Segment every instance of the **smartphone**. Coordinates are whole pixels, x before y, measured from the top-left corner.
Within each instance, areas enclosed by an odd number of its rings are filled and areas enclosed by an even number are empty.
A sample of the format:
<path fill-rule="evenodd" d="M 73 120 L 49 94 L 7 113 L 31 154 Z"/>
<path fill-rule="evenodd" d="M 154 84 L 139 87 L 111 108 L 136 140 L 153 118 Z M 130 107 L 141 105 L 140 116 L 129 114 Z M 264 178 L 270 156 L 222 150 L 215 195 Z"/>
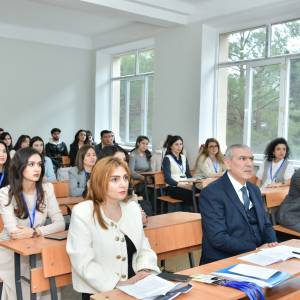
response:
<path fill-rule="evenodd" d="M 52 234 L 44 236 L 45 238 L 50 239 L 57 240 L 59 241 L 67 239 L 67 232 L 63 232 L 65 233 L 58 234 L 58 233 L 56 234 Z"/>
<path fill-rule="evenodd" d="M 191 280 L 191 277 L 187 275 L 177 274 L 169 272 L 163 272 L 159 274 L 158 275 L 158 276 L 164 279 L 172 281 L 185 282 L 187 282 Z"/>

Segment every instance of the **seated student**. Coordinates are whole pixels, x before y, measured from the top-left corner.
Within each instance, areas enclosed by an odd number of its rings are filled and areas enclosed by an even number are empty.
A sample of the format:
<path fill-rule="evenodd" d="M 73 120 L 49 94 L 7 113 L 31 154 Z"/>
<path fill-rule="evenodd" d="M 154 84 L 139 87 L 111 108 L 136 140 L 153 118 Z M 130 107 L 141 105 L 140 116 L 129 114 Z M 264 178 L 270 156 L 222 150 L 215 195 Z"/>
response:
<path fill-rule="evenodd" d="M 224 163 L 224 158 L 220 150 L 220 146 L 217 140 L 213 138 L 207 139 L 203 148 L 199 154 L 196 160 L 195 167 L 195 177 L 202 177 L 206 178 L 217 177 L 221 177 L 226 169 Z"/>
<path fill-rule="evenodd" d="M 151 248 L 143 230 L 141 212 L 139 207 L 135 201 L 127 201 L 127 195 L 130 172 L 126 163 L 118 158 L 108 157 L 98 161 L 93 169 L 90 179 L 90 183 L 86 201 L 80 203 L 73 208 L 66 249 L 71 260 L 72 270 L 73 288 L 82 294 L 82 299 L 89 299 L 91 294 L 112 290 L 117 286 L 132 284 L 152 273 L 159 273 L 156 254 Z"/>
<path fill-rule="evenodd" d="M 94 146 L 96 145 L 94 141 L 93 135 L 91 131 L 90 130 L 86 130 L 86 144 L 88 144 Z"/>
<path fill-rule="evenodd" d="M 43 160 L 45 168 L 44 181 L 52 182 L 56 181 L 56 176 L 54 172 L 54 167 L 52 161 L 49 157 L 45 155 L 44 144 L 43 138 L 36 136 L 32 138 L 30 142 L 30 147 L 31 147 L 37 150 L 43 158 Z"/>
<path fill-rule="evenodd" d="M 16 154 L 14 153 L 20 149 L 29 147 L 30 143 L 30 136 L 26 135 L 20 135 L 16 143 L 13 148 L 13 149 L 10 153 L 10 157 L 13 158 L 13 156 Z"/>
<path fill-rule="evenodd" d="M 289 163 L 288 159 L 290 151 L 287 141 L 283 138 L 276 138 L 270 142 L 267 146 L 265 150 L 265 161 L 260 167 L 257 173 L 257 185 L 263 187 L 273 187 L 285 185 L 290 185 L 290 180 L 294 172 L 293 166 Z"/>
<path fill-rule="evenodd" d="M 92 169 L 95 164 L 97 159 L 95 150 L 93 146 L 89 145 L 83 145 L 79 150 L 76 157 L 76 166 L 69 169 L 69 173 L 70 191 L 71 196 L 78 196 L 85 195 L 87 191 L 87 183 L 89 179 Z"/>
<path fill-rule="evenodd" d="M 138 173 L 143 172 L 151 171 L 151 153 L 148 149 L 149 139 L 145 136 L 139 136 L 136 140 L 135 148 L 130 152 L 129 161 L 129 166 L 133 179 L 141 181 L 140 183 L 136 184 L 134 188 L 137 194 L 143 196 L 143 200 L 141 204 L 147 215 L 152 215 L 152 205 L 150 201 L 146 199 L 145 190 L 145 177 Z M 148 197 L 152 199 L 154 197 Z"/>
<path fill-rule="evenodd" d="M 2 128 L 0 128 L 0 136 L 5 130 Z"/>
<path fill-rule="evenodd" d="M 8 185 L 8 169 L 10 162 L 10 158 L 6 144 L 2 141 L 0 141 L 0 188 L 4 187 Z"/>
<path fill-rule="evenodd" d="M 43 183 L 44 167 L 42 157 L 35 149 L 28 148 L 18 150 L 11 162 L 9 170 L 9 185 L 0 190 L 0 212 L 4 224 L 4 228 L 0 234 L 0 240 L 15 239 L 22 239 L 41 236 L 61 231 L 65 229 L 65 224 L 54 193 L 53 187 L 51 183 Z M 0 277 L 3 281 L 2 300 L 9 300 L 16 299 L 15 281 L 14 274 L 14 257 L 13 252 L 0 247 Z M 22 265 L 22 275 L 28 264 L 28 259 L 21 257 Z M 47 218 L 51 220 L 51 224 L 45 225 Z"/>
<path fill-rule="evenodd" d="M 77 153 L 80 148 L 85 144 L 86 144 L 86 131 L 82 129 L 79 129 L 75 135 L 74 140 L 72 144 L 70 144 L 70 154 L 69 152 L 70 160 L 70 164 L 71 166 L 75 166 L 75 162 Z"/>
<path fill-rule="evenodd" d="M 265 209 L 260 190 L 257 186 L 247 181 L 253 176 L 253 155 L 251 149 L 245 145 L 232 145 L 226 150 L 225 157 L 225 161 L 228 171 L 221 177 L 202 190 L 199 205 L 202 221 L 203 241 L 202 247 L 201 264 L 209 263 L 218 260 L 240 254 L 244 252 L 251 251 L 265 244 L 271 247 L 277 245 L 275 233 Z"/>
<path fill-rule="evenodd" d="M 278 223 L 293 230 L 300 232 L 300 168 L 292 175 L 291 182 L 288 194 L 284 200 L 281 204 L 277 212 L 276 221 L 277 219 Z"/>
<path fill-rule="evenodd" d="M 59 167 L 61 166 L 62 162 L 62 156 L 67 156 L 68 152 L 66 144 L 60 139 L 61 130 L 58 128 L 53 128 L 51 131 L 51 137 L 45 147 L 46 155 L 51 159 L 54 166 L 56 172 Z"/>
<path fill-rule="evenodd" d="M 183 139 L 179 136 L 172 136 L 169 141 L 166 153 L 162 163 L 162 170 L 164 174 L 165 180 L 168 185 L 168 194 L 175 199 L 179 199 L 184 201 L 184 209 L 189 211 L 192 204 L 193 197 L 192 192 L 192 184 L 187 182 L 181 182 L 181 180 L 192 177 L 187 159 L 183 154 Z"/>
<path fill-rule="evenodd" d="M 98 158 L 100 157 L 101 153 L 101 152 L 104 148 L 108 146 L 114 145 L 116 144 L 115 141 L 114 133 L 110 130 L 102 130 L 100 134 L 101 142 L 95 146 L 96 153 Z"/>
<path fill-rule="evenodd" d="M 9 152 L 14 149 L 13 148 L 12 138 L 9 132 L 2 132 L 4 133 L 0 134 L 0 140 L 4 142 L 6 145 L 8 149 L 8 153 Z"/>

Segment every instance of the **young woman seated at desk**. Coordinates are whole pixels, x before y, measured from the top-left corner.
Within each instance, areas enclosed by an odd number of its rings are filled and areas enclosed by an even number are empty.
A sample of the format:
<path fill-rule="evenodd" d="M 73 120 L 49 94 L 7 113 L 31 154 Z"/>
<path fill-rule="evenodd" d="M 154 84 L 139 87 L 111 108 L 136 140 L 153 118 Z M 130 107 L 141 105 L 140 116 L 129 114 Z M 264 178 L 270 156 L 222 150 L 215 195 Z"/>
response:
<path fill-rule="evenodd" d="M 9 181 L 10 185 L 5 187 L 0 190 L 0 213 L 3 220 L 4 228 L 0 234 L 0 240 L 15 239 L 21 239 L 42 236 L 61 231 L 65 229 L 65 224 L 54 193 L 53 187 L 51 183 L 43 183 L 44 167 L 42 157 L 36 149 L 28 148 L 18 150 L 11 162 L 9 173 Z M 3 288 L 1 300 L 12 300 L 16 299 L 13 252 L 0 247 L 0 277 L 3 281 Z M 22 265 L 22 275 L 28 266 L 28 260 L 26 262 L 24 257 Z M 45 225 L 47 217 L 51 220 L 51 224 Z"/>
<path fill-rule="evenodd" d="M 71 259 L 73 284 L 74 289 L 82 294 L 82 299 L 90 299 L 90 294 L 112 290 L 117 286 L 132 284 L 143 278 L 152 272 L 158 273 L 157 258 L 144 234 L 142 222 L 141 210 L 135 201 L 127 201 L 127 195 L 130 172 L 126 163 L 118 158 L 108 157 L 98 161 L 91 174 L 87 200 L 77 205 L 73 208 L 67 243 L 67 251 Z"/>
<path fill-rule="evenodd" d="M 1 188 L 8 185 L 8 169 L 10 161 L 10 158 L 7 146 L 6 145 L 3 141 L 0 141 L 0 188 Z"/>

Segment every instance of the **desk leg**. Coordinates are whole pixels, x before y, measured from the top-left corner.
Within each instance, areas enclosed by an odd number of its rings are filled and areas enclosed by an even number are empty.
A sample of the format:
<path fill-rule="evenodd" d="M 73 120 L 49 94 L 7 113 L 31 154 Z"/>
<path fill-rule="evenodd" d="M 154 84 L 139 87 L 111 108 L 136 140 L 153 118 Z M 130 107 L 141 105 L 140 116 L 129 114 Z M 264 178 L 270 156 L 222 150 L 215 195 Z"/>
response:
<path fill-rule="evenodd" d="M 146 200 L 149 201 L 149 198 L 147 186 L 147 177 L 145 177 L 144 184 L 144 192 Z"/>
<path fill-rule="evenodd" d="M 29 256 L 30 270 L 34 268 L 36 268 L 36 255 L 31 255 Z M 37 296 L 36 293 L 32 293 L 31 284 L 31 271 L 30 274 L 30 299 L 32 300 L 36 300 Z"/>
<path fill-rule="evenodd" d="M 191 268 L 195 267 L 195 263 L 193 253 L 192 252 L 188 252 L 189 259 L 190 265 Z"/>
<path fill-rule="evenodd" d="M 192 196 L 193 202 L 194 212 L 197 213 L 198 211 L 196 199 L 196 187 L 194 183 L 193 182 L 192 191 Z"/>
<path fill-rule="evenodd" d="M 154 197 L 153 201 L 154 207 L 153 206 L 154 214 L 155 215 L 157 215 L 158 214 L 157 209 L 157 190 L 155 186 L 155 185 L 154 183 L 154 187 L 153 196 L 154 194 L 153 198 Z"/>
<path fill-rule="evenodd" d="M 21 300 L 23 299 L 22 295 L 21 280 L 21 271 L 20 258 L 20 254 L 16 253 L 14 253 L 15 271 L 15 284 L 16 288 L 17 300 Z"/>

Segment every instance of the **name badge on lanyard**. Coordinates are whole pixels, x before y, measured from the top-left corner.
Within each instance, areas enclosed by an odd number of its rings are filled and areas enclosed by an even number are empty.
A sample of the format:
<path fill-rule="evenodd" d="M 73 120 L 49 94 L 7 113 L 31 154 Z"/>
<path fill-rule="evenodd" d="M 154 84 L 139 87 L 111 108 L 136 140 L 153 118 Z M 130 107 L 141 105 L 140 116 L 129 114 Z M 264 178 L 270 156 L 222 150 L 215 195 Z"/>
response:
<path fill-rule="evenodd" d="M 21 197 L 24 204 L 26 208 L 26 212 L 27 211 L 30 224 L 30 227 L 33 228 L 34 228 L 35 219 L 36 213 L 36 202 L 37 200 L 35 201 L 33 209 L 31 213 L 30 213 L 28 204 L 25 198 L 23 193 L 21 193 Z"/>

